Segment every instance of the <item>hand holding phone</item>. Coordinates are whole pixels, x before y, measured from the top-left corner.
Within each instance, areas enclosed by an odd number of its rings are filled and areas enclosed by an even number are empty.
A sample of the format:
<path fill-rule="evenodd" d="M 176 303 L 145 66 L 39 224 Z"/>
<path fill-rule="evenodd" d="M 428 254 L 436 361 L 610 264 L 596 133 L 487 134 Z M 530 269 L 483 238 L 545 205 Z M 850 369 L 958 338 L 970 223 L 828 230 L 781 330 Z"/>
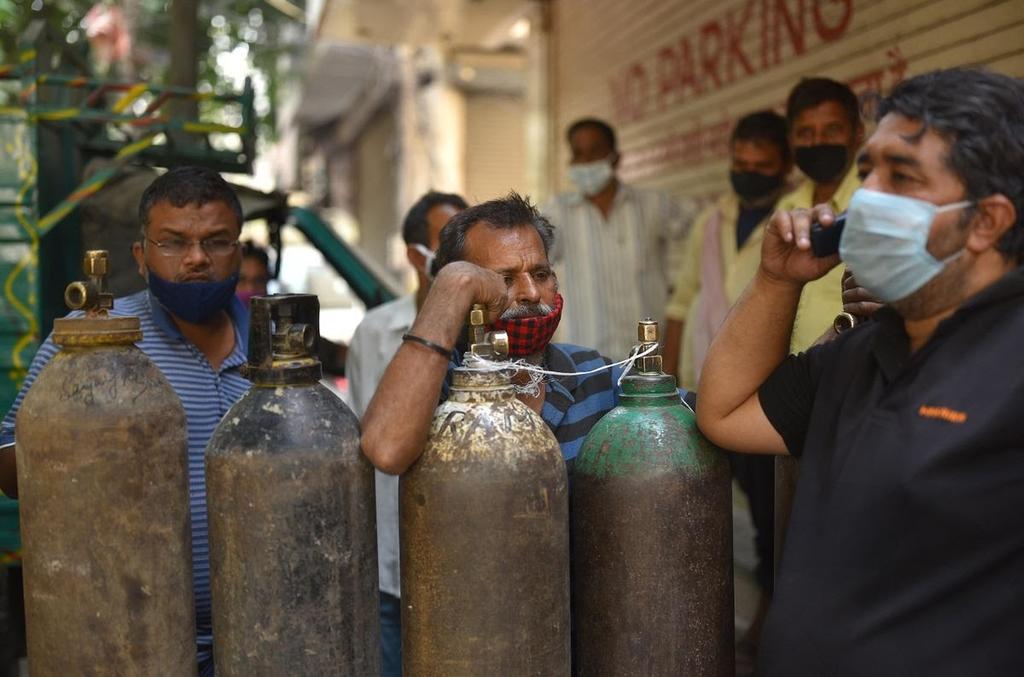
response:
<path fill-rule="evenodd" d="M 845 212 L 836 216 L 831 226 L 825 226 L 819 222 L 812 223 L 810 231 L 811 248 L 814 256 L 821 258 L 827 257 L 838 253 L 840 240 L 846 220 Z"/>

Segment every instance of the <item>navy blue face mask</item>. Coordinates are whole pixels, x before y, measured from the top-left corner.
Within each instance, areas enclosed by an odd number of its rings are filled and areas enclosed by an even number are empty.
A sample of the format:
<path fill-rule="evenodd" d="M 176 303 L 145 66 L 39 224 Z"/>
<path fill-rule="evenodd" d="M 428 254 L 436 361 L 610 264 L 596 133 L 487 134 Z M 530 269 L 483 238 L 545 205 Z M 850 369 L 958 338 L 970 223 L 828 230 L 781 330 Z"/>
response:
<path fill-rule="evenodd" d="M 150 290 L 162 306 L 172 314 L 188 322 L 195 324 L 205 323 L 221 311 L 227 309 L 231 304 L 239 278 L 237 273 L 224 280 L 215 282 L 193 282 L 181 283 L 164 280 L 149 270 L 148 281 Z"/>

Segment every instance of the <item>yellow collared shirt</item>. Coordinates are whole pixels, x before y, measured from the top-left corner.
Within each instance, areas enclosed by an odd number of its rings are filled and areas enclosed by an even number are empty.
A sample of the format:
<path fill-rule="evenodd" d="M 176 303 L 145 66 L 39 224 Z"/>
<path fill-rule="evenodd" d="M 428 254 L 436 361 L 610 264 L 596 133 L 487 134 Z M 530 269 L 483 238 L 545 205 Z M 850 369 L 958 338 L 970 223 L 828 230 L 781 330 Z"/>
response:
<path fill-rule="evenodd" d="M 752 231 L 741 247 L 737 248 L 735 225 L 739 215 L 739 201 L 734 192 L 728 191 L 702 212 L 695 222 L 683 249 L 679 273 L 675 282 L 673 295 L 666 309 L 666 318 L 684 321 L 684 326 L 678 372 L 680 386 L 691 390 L 696 389 L 696 369 L 694 364 L 693 333 L 696 323 L 695 310 L 698 306 L 697 300 L 700 293 L 701 257 L 707 225 L 715 213 L 720 213 L 723 226 L 720 230 L 722 262 L 725 273 L 725 291 L 729 305 L 734 304 L 759 268 L 764 229 L 762 224 Z"/>
<path fill-rule="evenodd" d="M 831 325 L 835 317 L 842 309 L 841 282 L 844 266 L 838 266 L 822 278 L 805 285 L 798 308 L 791 339 L 791 351 L 795 353 L 808 349 Z M 830 209 L 838 213 L 846 210 L 854 192 L 861 186 L 855 162 L 850 168 L 829 202 Z M 814 182 L 807 180 L 794 190 L 781 198 L 776 206 L 776 210 L 788 210 L 813 207 Z"/>

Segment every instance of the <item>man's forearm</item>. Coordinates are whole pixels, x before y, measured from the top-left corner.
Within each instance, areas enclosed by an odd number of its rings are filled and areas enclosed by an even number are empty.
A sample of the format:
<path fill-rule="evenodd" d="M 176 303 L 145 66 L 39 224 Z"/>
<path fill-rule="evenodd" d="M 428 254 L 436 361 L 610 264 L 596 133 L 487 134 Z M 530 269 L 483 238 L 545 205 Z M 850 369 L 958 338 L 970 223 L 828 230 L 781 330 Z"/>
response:
<path fill-rule="evenodd" d="M 422 344 L 406 341 L 399 349 L 387 368 L 363 417 L 362 451 L 379 470 L 392 474 L 400 474 L 415 462 L 424 447 L 449 363 L 441 354 Z M 447 348 L 454 346 L 463 327 L 473 297 L 464 291 L 433 289 L 409 333 Z"/>
<path fill-rule="evenodd" d="M 701 418 L 709 421 L 725 419 L 747 401 L 787 355 L 795 316 L 802 288 L 802 284 L 774 279 L 760 271 L 731 311 L 711 346 L 702 370 L 699 387 Z"/>

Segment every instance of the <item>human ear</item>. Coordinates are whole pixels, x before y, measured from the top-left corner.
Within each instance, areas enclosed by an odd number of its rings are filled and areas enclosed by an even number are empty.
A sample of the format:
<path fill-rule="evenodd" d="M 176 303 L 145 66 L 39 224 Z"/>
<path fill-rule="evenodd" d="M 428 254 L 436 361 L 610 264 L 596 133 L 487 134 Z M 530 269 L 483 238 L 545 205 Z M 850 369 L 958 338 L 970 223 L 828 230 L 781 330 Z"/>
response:
<path fill-rule="evenodd" d="M 1002 194 L 993 194 L 977 202 L 975 208 L 975 216 L 971 224 L 966 245 L 967 249 L 973 253 L 978 254 L 995 247 L 1003 236 L 1013 225 L 1017 219 L 1017 211 L 1012 201 Z"/>
<path fill-rule="evenodd" d="M 145 258 L 143 246 L 141 242 L 137 241 L 132 244 L 132 254 L 137 264 L 139 275 L 146 279 L 147 269 L 145 262 Z"/>

